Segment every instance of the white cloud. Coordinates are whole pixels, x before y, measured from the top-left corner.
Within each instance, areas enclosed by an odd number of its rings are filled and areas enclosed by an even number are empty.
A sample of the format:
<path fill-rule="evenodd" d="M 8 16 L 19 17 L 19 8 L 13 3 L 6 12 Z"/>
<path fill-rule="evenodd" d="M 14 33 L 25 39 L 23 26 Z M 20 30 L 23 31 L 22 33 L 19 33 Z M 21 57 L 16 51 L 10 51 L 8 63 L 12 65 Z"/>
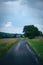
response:
<path fill-rule="evenodd" d="M 0 28 L 0 32 L 12 33 L 22 33 L 23 31 L 23 27 L 17 27 L 14 26 L 10 27 L 6 28 L 8 27 L 4 27 Z"/>
<path fill-rule="evenodd" d="M 7 27 L 11 27 L 12 26 L 12 22 L 6 22 L 4 26 Z"/>
<path fill-rule="evenodd" d="M 43 33 L 43 25 L 35 24 L 35 26 L 40 30 L 38 31 L 42 31 Z"/>

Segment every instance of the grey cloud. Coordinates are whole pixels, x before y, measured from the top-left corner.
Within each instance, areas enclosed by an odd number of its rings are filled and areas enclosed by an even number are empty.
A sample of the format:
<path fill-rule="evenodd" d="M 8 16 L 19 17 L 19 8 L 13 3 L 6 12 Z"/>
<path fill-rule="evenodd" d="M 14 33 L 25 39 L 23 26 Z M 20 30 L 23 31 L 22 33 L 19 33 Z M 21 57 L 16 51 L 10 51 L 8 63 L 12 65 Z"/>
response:
<path fill-rule="evenodd" d="M 43 22 L 43 0 L 24 0 L 24 2 L 23 3 L 27 5 L 28 5 L 28 7 L 32 8 L 32 11 L 33 9 L 36 13 L 38 17 L 36 18 L 42 19 Z M 34 15 L 36 14 L 34 13 L 33 13 Z"/>
<path fill-rule="evenodd" d="M 38 9 L 43 10 L 43 0 L 24 0 L 24 2 L 22 3 L 26 4 L 31 7 L 34 8 Z"/>
<path fill-rule="evenodd" d="M 43 0 L 27 0 L 27 2 L 32 2 L 32 3 L 40 1 L 43 1 Z"/>
<path fill-rule="evenodd" d="M 4 2 L 11 1 L 18 1 L 16 0 L 0 0 L 0 2 Z"/>

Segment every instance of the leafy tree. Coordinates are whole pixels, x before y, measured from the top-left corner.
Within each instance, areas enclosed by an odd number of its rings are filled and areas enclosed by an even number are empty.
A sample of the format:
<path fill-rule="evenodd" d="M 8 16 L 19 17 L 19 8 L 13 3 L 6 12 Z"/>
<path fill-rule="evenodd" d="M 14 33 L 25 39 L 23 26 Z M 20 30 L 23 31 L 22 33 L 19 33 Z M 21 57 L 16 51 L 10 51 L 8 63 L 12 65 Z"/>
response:
<path fill-rule="evenodd" d="M 43 34 L 40 30 L 39 32 L 40 36 L 43 36 Z"/>
<path fill-rule="evenodd" d="M 24 31 L 24 35 L 25 37 L 34 38 L 35 36 L 39 36 L 40 34 L 38 28 L 33 25 L 26 25 L 28 26 L 24 26 L 23 33 Z"/>

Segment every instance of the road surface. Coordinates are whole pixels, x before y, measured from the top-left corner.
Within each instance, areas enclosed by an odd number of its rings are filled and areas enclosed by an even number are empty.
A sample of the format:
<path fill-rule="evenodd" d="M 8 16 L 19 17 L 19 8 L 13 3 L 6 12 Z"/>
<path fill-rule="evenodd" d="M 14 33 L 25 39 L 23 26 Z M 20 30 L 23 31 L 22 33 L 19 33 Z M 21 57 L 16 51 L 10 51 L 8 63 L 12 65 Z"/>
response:
<path fill-rule="evenodd" d="M 0 59 L 0 65 L 42 65 L 41 62 L 34 52 L 29 46 L 23 37 L 22 39 L 21 37 L 20 41 L 7 51 L 5 55 L 1 58 Z"/>

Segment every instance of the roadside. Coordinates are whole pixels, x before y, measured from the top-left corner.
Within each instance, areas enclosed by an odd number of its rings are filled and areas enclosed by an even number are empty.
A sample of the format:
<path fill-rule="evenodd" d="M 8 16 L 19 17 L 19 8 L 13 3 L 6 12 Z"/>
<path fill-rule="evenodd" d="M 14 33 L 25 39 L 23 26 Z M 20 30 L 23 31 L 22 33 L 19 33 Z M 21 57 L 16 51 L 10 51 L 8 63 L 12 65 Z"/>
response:
<path fill-rule="evenodd" d="M 6 38 L 4 39 L 0 39 L 0 57 L 4 55 L 6 51 L 10 48 L 15 44 L 18 42 L 19 38 Z"/>
<path fill-rule="evenodd" d="M 11 47 L 13 48 L 10 48 L 6 54 L 0 59 L 0 65 L 42 65 L 39 59 L 34 52 L 27 43 L 25 39 L 23 38 L 21 38 L 18 42 L 17 44 L 16 42 L 16 44 Z"/>
<path fill-rule="evenodd" d="M 30 46 L 31 48 L 32 46 L 32 48 L 36 53 L 42 61 L 43 63 L 43 40 L 41 39 L 30 39 L 26 38 L 26 40 Z"/>

